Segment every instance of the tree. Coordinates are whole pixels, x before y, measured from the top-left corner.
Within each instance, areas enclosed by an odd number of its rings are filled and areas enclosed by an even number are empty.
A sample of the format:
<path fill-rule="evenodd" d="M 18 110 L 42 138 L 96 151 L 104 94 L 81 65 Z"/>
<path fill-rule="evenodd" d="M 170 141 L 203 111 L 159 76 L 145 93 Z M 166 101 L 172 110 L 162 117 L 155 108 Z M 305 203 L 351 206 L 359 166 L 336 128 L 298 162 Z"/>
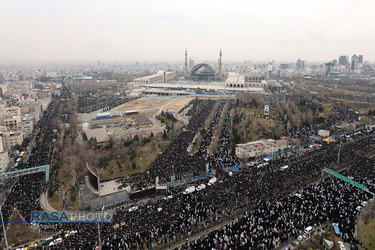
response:
<path fill-rule="evenodd" d="M 206 131 L 203 127 L 200 131 L 200 133 L 203 137 L 205 135 Z"/>
<path fill-rule="evenodd" d="M 19 144 L 15 144 L 17 145 L 13 146 L 13 151 L 16 150 L 21 151 L 21 146 Z"/>
<path fill-rule="evenodd" d="M 54 190 L 52 187 L 48 189 L 48 197 L 50 198 L 54 196 Z"/>

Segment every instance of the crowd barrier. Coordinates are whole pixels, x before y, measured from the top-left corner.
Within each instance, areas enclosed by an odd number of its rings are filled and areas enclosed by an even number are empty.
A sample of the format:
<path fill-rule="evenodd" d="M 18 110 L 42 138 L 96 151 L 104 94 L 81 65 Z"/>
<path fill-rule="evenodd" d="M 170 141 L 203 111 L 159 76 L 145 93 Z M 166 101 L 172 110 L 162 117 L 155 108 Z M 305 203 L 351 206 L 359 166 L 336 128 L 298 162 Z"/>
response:
<path fill-rule="evenodd" d="M 207 173 L 202 175 L 190 177 L 183 179 L 177 180 L 173 182 L 170 182 L 165 185 L 168 187 L 172 187 L 179 184 L 182 184 L 194 181 L 201 179 L 203 179 L 213 175 L 214 174 L 209 172 Z"/>

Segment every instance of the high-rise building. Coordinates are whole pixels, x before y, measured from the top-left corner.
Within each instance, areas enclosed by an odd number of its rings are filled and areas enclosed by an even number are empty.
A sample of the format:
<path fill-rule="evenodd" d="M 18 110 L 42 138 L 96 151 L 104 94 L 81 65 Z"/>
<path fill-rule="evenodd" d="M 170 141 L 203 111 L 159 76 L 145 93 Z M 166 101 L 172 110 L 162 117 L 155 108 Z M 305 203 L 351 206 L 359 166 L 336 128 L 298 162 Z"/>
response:
<path fill-rule="evenodd" d="M 335 66 L 334 65 L 334 63 L 330 62 L 329 62 L 325 64 L 326 66 L 326 75 L 328 75 L 331 71 L 331 67 Z"/>
<path fill-rule="evenodd" d="M 273 71 L 273 67 L 272 62 L 268 62 L 268 71 L 271 72 Z"/>
<path fill-rule="evenodd" d="M 19 74 L 18 76 L 17 74 L 17 80 L 20 81 L 24 81 L 25 79 L 23 74 Z"/>
<path fill-rule="evenodd" d="M 99 59 L 97 62 L 97 66 L 101 66 L 101 61 Z"/>
<path fill-rule="evenodd" d="M 281 65 L 280 63 L 280 67 L 283 71 L 284 70 L 289 68 L 289 64 L 282 63 Z"/>
<path fill-rule="evenodd" d="M 300 59 L 298 59 L 296 63 L 296 68 L 299 69 L 304 69 L 305 65 L 305 61 L 304 61 Z"/>
<path fill-rule="evenodd" d="M 363 55 L 359 55 L 358 58 L 358 63 L 363 63 Z"/>
<path fill-rule="evenodd" d="M 358 62 L 358 57 L 355 53 L 351 58 L 351 70 L 355 70 L 357 66 Z"/>
<path fill-rule="evenodd" d="M 339 64 L 342 65 L 347 66 L 348 64 L 348 56 L 342 55 L 339 57 Z"/>

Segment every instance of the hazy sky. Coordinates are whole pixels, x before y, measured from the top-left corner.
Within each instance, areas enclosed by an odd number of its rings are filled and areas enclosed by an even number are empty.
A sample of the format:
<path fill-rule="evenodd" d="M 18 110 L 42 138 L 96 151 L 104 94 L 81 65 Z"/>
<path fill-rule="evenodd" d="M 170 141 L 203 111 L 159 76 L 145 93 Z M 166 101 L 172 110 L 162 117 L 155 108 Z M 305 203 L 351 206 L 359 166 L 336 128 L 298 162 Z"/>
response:
<path fill-rule="evenodd" d="M 223 61 L 248 60 L 264 60 L 268 58 L 280 61 L 294 61 L 300 58 L 310 61 L 325 61 L 335 59 L 341 54 L 363 54 L 366 61 L 375 61 L 375 0 L 251 0 L 239 1 L 201 0 L 197 1 L 167 0 L 150 1 L 136 0 L 104 0 L 100 1 L 90 0 L 0 0 L 0 61 L 65 60 L 98 60 L 183 62 L 185 47 L 195 61 L 217 60 L 219 48 L 223 48 Z"/>

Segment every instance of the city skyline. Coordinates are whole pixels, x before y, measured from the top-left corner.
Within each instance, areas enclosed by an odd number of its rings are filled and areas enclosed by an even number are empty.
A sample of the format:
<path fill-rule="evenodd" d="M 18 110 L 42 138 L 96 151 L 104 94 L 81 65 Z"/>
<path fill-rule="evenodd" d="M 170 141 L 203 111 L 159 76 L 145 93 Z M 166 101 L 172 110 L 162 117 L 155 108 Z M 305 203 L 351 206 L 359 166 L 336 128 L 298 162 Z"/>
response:
<path fill-rule="evenodd" d="M 0 42 L 0 62 L 85 61 L 154 62 L 183 63 L 185 47 L 194 61 L 217 61 L 219 48 L 223 48 L 223 62 L 239 62 L 245 60 L 264 62 L 268 59 L 280 62 L 294 62 L 299 58 L 308 62 L 324 62 L 336 59 L 342 54 L 350 57 L 354 54 L 364 55 L 365 61 L 375 61 L 375 51 L 370 47 L 375 41 L 375 36 L 369 33 L 375 26 L 368 18 L 375 6 L 373 1 L 317 1 L 311 2 L 291 1 L 269 1 L 261 3 L 244 1 L 229 2 L 225 1 L 185 2 L 168 1 L 158 2 L 154 1 L 128 2 L 81 1 L 77 3 L 72 1 L 57 2 L 41 1 L 23 1 L 3 3 L 0 12 L 0 31 L 2 35 Z"/>

